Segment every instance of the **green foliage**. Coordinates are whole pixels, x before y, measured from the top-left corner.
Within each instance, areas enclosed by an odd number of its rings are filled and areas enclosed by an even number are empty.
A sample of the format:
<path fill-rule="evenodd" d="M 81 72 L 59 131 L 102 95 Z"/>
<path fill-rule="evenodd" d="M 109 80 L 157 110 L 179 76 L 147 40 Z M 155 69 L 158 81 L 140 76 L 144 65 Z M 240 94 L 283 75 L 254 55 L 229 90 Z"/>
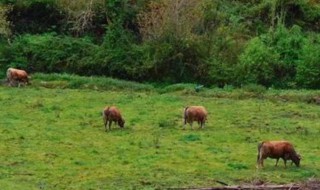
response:
<path fill-rule="evenodd" d="M 298 61 L 296 80 L 299 85 L 305 88 L 312 88 L 316 89 L 320 87 L 320 55 L 319 51 L 320 45 L 320 35 L 316 35 L 318 36 L 310 37 L 307 42 L 303 47 L 301 53 L 299 57 L 299 63 Z"/>
<path fill-rule="evenodd" d="M 240 57 L 240 70 L 241 72 L 240 77 L 245 76 L 245 81 L 251 83 L 258 83 L 267 86 L 284 87 L 289 88 L 295 80 L 297 66 L 302 47 L 305 42 L 305 37 L 302 33 L 300 27 L 294 26 L 290 29 L 285 28 L 281 23 L 275 30 L 268 33 L 252 39 L 247 46 L 244 52 Z M 247 73 L 247 76 L 244 74 Z"/>
<path fill-rule="evenodd" d="M 223 62 L 220 60 L 214 58 L 214 56 L 213 55 L 210 59 L 206 60 L 210 70 L 209 71 L 208 81 L 210 81 L 209 85 L 215 85 L 213 86 L 223 87 L 228 85 L 229 84 L 238 84 L 236 77 L 237 75 L 236 70 L 232 67 L 235 67 L 231 64 L 226 63 L 228 62 Z"/>
<path fill-rule="evenodd" d="M 255 83 L 265 85 L 271 85 L 275 77 L 273 70 L 274 66 L 279 59 L 279 55 L 275 53 L 272 48 L 267 46 L 260 38 L 256 37 L 251 40 L 243 53 L 240 58 L 240 67 L 241 67 L 239 76 L 244 77 L 244 83 Z"/>
<path fill-rule="evenodd" d="M 229 166 L 229 167 L 237 170 L 248 169 L 248 166 L 241 163 L 231 163 L 227 165 Z"/>
<path fill-rule="evenodd" d="M 200 82 L 198 83 L 206 82 L 206 78 L 208 75 L 208 65 L 201 61 L 203 56 L 200 48 L 198 43 L 194 41 L 179 39 L 169 37 L 167 38 L 152 44 L 148 43 L 150 47 L 151 51 L 150 63 L 153 66 L 151 70 L 152 74 L 151 77 L 156 81 L 171 83 L 188 82 Z"/>
<path fill-rule="evenodd" d="M 207 65 L 208 75 L 206 79 L 212 85 L 220 87 L 223 87 L 227 85 L 235 85 L 239 86 L 240 84 L 237 80 L 237 76 L 238 74 L 236 69 L 240 53 L 243 52 L 244 46 L 247 40 L 246 33 L 248 33 L 246 25 L 243 22 L 242 12 L 247 8 L 243 4 L 235 1 L 229 1 L 223 0 L 218 1 L 204 1 L 203 10 L 204 19 L 200 29 L 201 33 L 201 50 L 204 55 L 203 57 L 203 61 Z"/>
<path fill-rule="evenodd" d="M 151 85 L 136 83 L 137 82 L 124 81 L 110 78 L 100 77 L 83 77 L 74 75 L 62 74 L 45 74 L 37 73 L 32 75 L 33 84 L 36 85 L 48 88 L 80 88 L 98 90 L 123 90 L 146 91 L 151 91 L 154 89 Z"/>
<path fill-rule="evenodd" d="M 10 22 L 8 18 L 8 11 L 9 13 L 12 7 L 3 5 L 0 4 L 0 37 L 4 37 L 7 38 L 11 36 Z"/>
<path fill-rule="evenodd" d="M 160 88 L 159 91 L 161 93 L 165 93 L 174 92 L 183 91 L 187 92 L 187 91 L 191 92 L 195 90 L 196 84 L 190 84 L 182 83 L 178 83 L 176 84 L 171 85 L 167 85 L 165 86 Z"/>
<path fill-rule="evenodd" d="M 10 64 L 10 66 L 23 68 L 29 71 L 48 72 L 65 72 L 83 74 L 89 74 L 101 71 L 102 68 L 95 67 L 96 62 L 92 61 L 92 55 L 96 52 L 97 48 L 89 39 L 84 38 L 80 39 L 64 36 L 58 36 L 51 34 L 35 35 L 24 35 L 17 38 L 7 51 L 6 57 Z"/>
<path fill-rule="evenodd" d="M 288 29 L 281 25 L 277 27 L 270 45 L 274 46 L 275 50 L 280 56 L 278 61 L 274 68 L 274 74 L 277 81 L 274 81 L 275 86 L 288 87 L 288 83 L 293 82 L 295 77 L 297 64 L 302 47 L 303 46 L 305 37 L 303 35 L 299 26 L 294 25 L 292 28 Z"/>
<path fill-rule="evenodd" d="M 246 18 L 250 20 L 249 25 L 254 31 L 258 31 L 259 34 L 268 32 L 270 27 L 274 29 L 277 25 L 279 23 L 283 24 L 288 27 L 292 27 L 294 25 L 298 25 L 309 29 L 315 31 L 319 31 L 319 27 L 316 23 L 317 23 L 320 17 L 320 3 L 316 1 L 298 0 L 265 0 L 261 1 L 255 1 L 249 2 L 244 14 Z"/>
<path fill-rule="evenodd" d="M 259 94 L 262 94 L 266 92 L 266 87 L 260 85 L 252 84 L 248 84 L 250 85 L 246 85 L 241 88 L 245 90 L 245 91 L 252 92 Z"/>
<path fill-rule="evenodd" d="M 35 34 L 49 32 L 59 32 L 63 31 L 64 24 L 63 23 L 65 16 L 64 11 L 58 9 L 56 5 L 53 0 L 48 0 L 42 1 L 39 0 L 35 1 L 18 1 L 12 4 L 13 8 L 8 16 L 12 24 L 12 30 L 14 34 L 23 34 L 28 33 Z"/>
<path fill-rule="evenodd" d="M 319 40 L 311 40 L 319 32 L 320 6 L 319 1 L 309 0 L 286 1 L 281 0 L 246 1 L 234 0 L 179 0 L 175 1 L 161 0 L 154 1 L 144 0 L 93 0 L 89 1 L 81 0 L 77 1 L 61 0 L 4 0 L 0 2 L 1 7 L 13 7 L 0 9 L 0 38 L 0 69 L 4 70 L 10 66 L 27 69 L 28 72 L 52 72 L 107 76 L 121 79 L 169 84 L 176 83 L 192 83 L 223 87 L 227 86 L 238 87 L 248 84 L 254 84 L 280 88 L 319 88 L 317 63 Z"/>
<path fill-rule="evenodd" d="M 181 138 L 182 141 L 187 142 L 199 141 L 202 139 L 196 134 L 188 134 L 190 135 L 186 135 Z"/>
<path fill-rule="evenodd" d="M 148 55 L 148 46 L 141 46 L 135 45 L 135 39 L 132 33 L 123 29 L 121 25 L 116 23 L 111 25 L 107 29 L 107 33 L 105 36 L 103 44 L 100 47 L 97 57 L 101 60 L 103 64 L 108 65 L 108 72 L 104 73 L 112 76 L 127 79 L 131 79 L 138 80 L 145 79 L 148 73 L 147 72 L 150 66 L 146 60 Z"/>

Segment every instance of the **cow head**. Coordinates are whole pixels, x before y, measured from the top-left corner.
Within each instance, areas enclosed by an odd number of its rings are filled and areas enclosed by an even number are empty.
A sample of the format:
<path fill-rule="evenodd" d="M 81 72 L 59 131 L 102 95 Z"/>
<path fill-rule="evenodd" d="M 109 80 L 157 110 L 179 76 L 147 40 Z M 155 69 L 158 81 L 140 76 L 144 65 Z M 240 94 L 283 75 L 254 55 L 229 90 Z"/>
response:
<path fill-rule="evenodd" d="M 295 153 L 291 155 L 291 159 L 298 168 L 300 165 L 301 155 L 296 153 Z"/>
<path fill-rule="evenodd" d="M 119 126 L 122 128 L 124 128 L 125 120 L 124 119 L 120 119 L 118 122 Z"/>

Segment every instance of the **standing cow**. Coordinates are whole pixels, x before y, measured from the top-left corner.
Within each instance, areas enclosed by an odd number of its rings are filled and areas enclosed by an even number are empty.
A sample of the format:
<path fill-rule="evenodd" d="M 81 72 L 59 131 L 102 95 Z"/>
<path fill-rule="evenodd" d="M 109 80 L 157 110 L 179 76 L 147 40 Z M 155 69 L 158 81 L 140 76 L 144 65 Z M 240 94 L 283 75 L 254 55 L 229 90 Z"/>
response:
<path fill-rule="evenodd" d="M 268 157 L 274 159 L 276 159 L 276 167 L 277 165 L 279 160 L 281 157 L 284 161 L 285 168 L 286 166 L 286 161 L 288 160 L 292 160 L 293 164 L 294 162 L 297 167 L 299 167 L 301 158 L 299 154 L 297 154 L 293 146 L 290 142 L 286 141 L 264 141 L 258 145 L 258 149 L 257 162 L 259 168 L 259 166 L 263 167 L 263 160 L 267 158 Z"/>
<path fill-rule="evenodd" d="M 200 126 L 200 128 L 204 128 L 205 127 L 205 123 L 207 119 L 207 113 L 206 109 L 202 106 L 189 106 L 184 109 L 184 130 L 185 128 L 187 123 L 189 123 L 192 130 L 192 127 L 193 121 L 197 121 Z"/>
<path fill-rule="evenodd" d="M 103 114 L 103 118 L 106 132 L 107 130 L 107 124 L 109 124 L 109 130 L 111 130 L 111 126 L 112 122 L 114 122 L 118 124 L 120 128 L 124 128 L 124 125 L 125 121 L 122 117 L 121 112 L 114 106 L 110 106 L 105 108 L 102 113 Z"/>
<path fill-rule="evenodd" d="M 29 77 L 26 71 L 18 69 L 12 68 L 8 68 L 7 71 L 7 81 L 9 86 L 14 86 L 18 83 L 19 88 L 20 86 L 21 82 L 24 85 L 29 84 Z"/>

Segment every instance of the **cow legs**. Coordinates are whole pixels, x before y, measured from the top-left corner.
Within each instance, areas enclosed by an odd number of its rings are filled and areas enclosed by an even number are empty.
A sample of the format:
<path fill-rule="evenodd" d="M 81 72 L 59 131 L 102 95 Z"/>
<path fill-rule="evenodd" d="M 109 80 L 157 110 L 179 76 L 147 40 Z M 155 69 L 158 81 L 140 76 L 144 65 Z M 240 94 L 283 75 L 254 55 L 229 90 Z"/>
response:
<path fill-rule="evenodd" d="M 263 167 L 264 166 L 263 163 L 264 158 L 261 152 L 260 153 L 260 149 L 257 156 L 258 169 L 259 167 Z"/>
<path fill-rule="evenodd" d="M 258 152 L 257 159 L 256 168 L 259 168 L 259 158 L 260 156 Z"/>
<path fill-rule="evenodd" d="M 20 87 L 20 85 L 19 81 L 12 79 L 13 80 L 9 80 L 9 82 L 8 86 L 12 87 L 16 87 L 16 86 Z"/>
<path fill-rule="evenodd" d="M 185 118 L 184 123 L 183 129 L 186 129 L 186 124 L 189 123 L 191 128 L 192 129 L 193 129 L 192 126 L 193 126 L 193 122 L 191 121 L 187 121 Z"/>
<path fill-rule="evenodd" d="M 184 120 L 183 129 L 186 129 L 187 119 L 185 117 Z"/>
<path fill-rule="evenodd" d="M 105 131 L 107 131 L 107 122 L 108 122 L 105 118 L 104 121 Z"/>
<path fill-rule="evenodd" d="M 284 158 L 283 157 L 285 167 L 286 169 L 286 164 L 287 160 Z"/>
<path fill-rule="evenodd" d="M 12 87 L 12 80 L 8 80 L 8 86 Z"/>
<path fill-rule="evenodd" d="M 112 121 L 109 121 L 109 130 L 110 132 L 111 128 Z"/>
<path fill-rule="evenodd" d="M 201 125 L 200 126 L 201 128 L 205 128 L 205 122 L 203 121 L 200 122 Z"/>
<path fill-rule="evenodd" d="M 202 128 L 202 122 L 201 121 L 197 121 L 197 122 L 199 126 L 199 128 Z"/>
<path fill-rule="evenodd" d="M 264 167 L 263 160 L 263 158 L 259 158 L 258 163 L 258 167 Z"/>
<path fill-rule="evenodd" d="M 10 85 L 16 87 L 17 85 L 17 81 L 13 80 L 15 81 L 12 81 L 12 85 Z"/>
<path fill-rule="evenodd" d="M 279 158 L 278 159 L 277 157 L 275 166 L 279 165 L 278 164 Z"/>

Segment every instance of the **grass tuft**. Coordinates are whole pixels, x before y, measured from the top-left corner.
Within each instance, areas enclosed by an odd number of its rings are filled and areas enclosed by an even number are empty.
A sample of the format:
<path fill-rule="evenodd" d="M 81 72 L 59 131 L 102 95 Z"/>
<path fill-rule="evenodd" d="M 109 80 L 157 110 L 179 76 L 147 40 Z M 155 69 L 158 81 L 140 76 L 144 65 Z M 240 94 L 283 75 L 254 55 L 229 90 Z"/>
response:
<path fill-rule="evenodd" d="M 188 134 L 190 135 L 186 135 L 181 138 L 181 140 L 185 142 L 189 142 L 200 141 L 201 139 L 199 135 L 195 134 Z"/>

